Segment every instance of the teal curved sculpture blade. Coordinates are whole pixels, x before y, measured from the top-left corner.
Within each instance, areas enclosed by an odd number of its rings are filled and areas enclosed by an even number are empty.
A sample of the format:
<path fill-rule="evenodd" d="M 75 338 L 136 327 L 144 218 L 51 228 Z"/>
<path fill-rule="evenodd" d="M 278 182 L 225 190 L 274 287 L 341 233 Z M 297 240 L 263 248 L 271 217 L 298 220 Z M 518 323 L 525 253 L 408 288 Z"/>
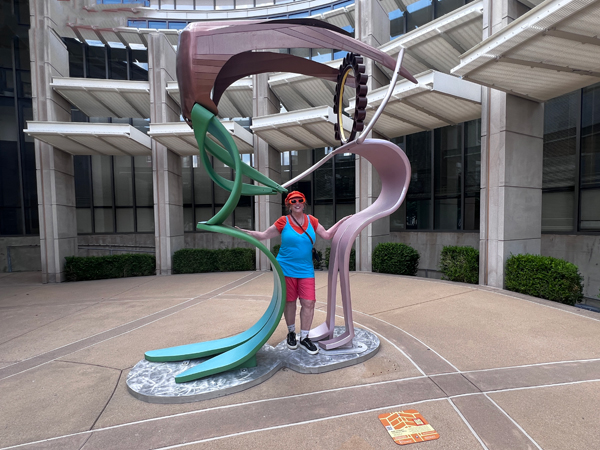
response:
<path fill-rule="evenodd" d="M 231 214 L 237 205 L 241 195 L 272 195 L 288 191 L 283 187 L 241 161 L 237 147 L 230 134 L 222 125 L 216 116 L 196 103 L 192 110 L 194 134 L 199 146 L 201 160 L 210 177 L 216 184 L 230 192 L 230 196 L 220 211 L 208 221 L 198 224 L 198 229 L 225 234 L 247 241 L 264 253 L 273 264 L 274 286 L 272 298 L 268 308 L 260 319 L 249 329 L 234 336 L 221 339 L 155 350 L 146 352 L 145 357 L 148 361 L 164 362 L 213 357 L 174 377 L 177 383 L 190 381 L 236 368 L 255 366 L 255 355 L 274 332 L 283 314 L 285 303 L 286 288 L 281 268 L 269 249 L 256 239 L 241 231 L 223 224 L 224 220 Z M 210 163 L 208 153 L 235 170 L 235 181 L 226 180 L 215 172 Z M 265 185 L 261 186 L 242 183 L 242 174 Z M 222 144 L 222 146 L 206 138 L 207 131 Z"/>

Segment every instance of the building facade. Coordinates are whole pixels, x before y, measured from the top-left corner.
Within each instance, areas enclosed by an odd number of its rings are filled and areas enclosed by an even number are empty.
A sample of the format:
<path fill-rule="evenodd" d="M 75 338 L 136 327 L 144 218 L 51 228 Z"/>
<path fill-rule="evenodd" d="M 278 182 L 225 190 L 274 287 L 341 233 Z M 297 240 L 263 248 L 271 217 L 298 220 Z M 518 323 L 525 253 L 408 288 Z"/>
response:
<path fill-rule="evenodd" d="M 216 214 L 228 195 L 212 183 L 199 162 L 192 131 L 181 119 L 175 65 L 178 32 L 194 20 L 316 18 L 337 26 L 394 57 L 404 48 L 406 67 L 420 83 L 398 82 L 388 107 L 373 131 L 374 137 L 391 140 L 405 150 L 413 169 L 407 200 L 396 213 L 367 227 L 356 240 L 357 270 L 371 270 L 371 252 L 379 242 L 404 242 L 416 248 L 421 256 L 419 275 L 438 278 L 440 252 L 444 245 L 469 245 L 480 249 L 480 284 L 504 287 L 504 263 L 510 254 L 535 253 L 563 258 L 577 264 L 584 277 L 586 297 L 595 297 L 600 289 L 600 76 L 592 64 L 597 59 L 600 9 L 596 2 L 512 0 L 342 0 L 172 0 L 128 1 L 106 0 L 12 0 L 2 2 L 0 110 L 4 124 L 0 132 L 0 266 L 3 272 L 41 269 L 45 283 L 63 281 L 64 257 L 143 251 L 157 255 L 157 274 L 171 274 L 172 253 L 183 247 L 217 248 L 247 245 L 224 236 L 196 231 L 195 224 Z M 261 74 L 234 82 L 219 103 L 219 115 L 239 147 L 243 160 L 281 184 L 299 174 L 333 150 L 332 83 L 292 73 Z M 292 187 L 306 193 L 310 210 L 326 228 L 342 217 L 368 206 L 378 195 L 378 176 L 365 160 L 350 154 L 337 156 Z M 281 197 L 242 198 L 229 224 L 262 230 L 271 225 L 282 213 Z M 368 61 L 370 115 L 383 97 L 392 75 L 388 70 Z M 337 67 L 345 53 L 335 49 L 281 49 L 269 50 L 293 54 Z M 231 179 L 231 169 L 213 160 L 216 172 Z M 257 268 L 268 270 L 267 260 L 258 255 Z"/>

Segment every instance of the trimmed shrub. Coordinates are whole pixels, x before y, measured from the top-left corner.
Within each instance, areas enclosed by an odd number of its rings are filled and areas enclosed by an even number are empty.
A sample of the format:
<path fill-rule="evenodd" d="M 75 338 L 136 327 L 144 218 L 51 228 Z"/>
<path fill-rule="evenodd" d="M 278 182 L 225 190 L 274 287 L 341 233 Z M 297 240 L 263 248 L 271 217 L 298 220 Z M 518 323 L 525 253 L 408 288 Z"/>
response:
<path fill-rule="evenodd" d="M 525 255 L 511 255 L 506 262 L 505 283 L 506 289 L 512 291 L 567 304 L 574 305 L 583 299 L 583 278 L 579 273 L 576 265 L 561 259 L 537 255 L 523 254 Z"/>
<path fill-rule="evenodd" d="M 255 250 L 250 248 L 235 248 L 231 249 L 225 249 L 215 250 L 216 254 L 216 259 L 218 271 L 224 272 L 237 271 L 250 271 L 255 270 Z"/>
<path fill-rule="evenodd" d="M 356 266 L 355 249 L 351 249 L 349 265 L 349 269 L 350 271 L 354 271 L 356 270 Z M 329 264 L 331 248 L 327 247 L 325 250 L 324 266 L 327 270 L 329 268 Z"/>
<path fill-rule="evenodd" d="M 174 253 L 173 257 L 172 268 L 174 274 L 198 273 L 213 272 L 217 271 L 216 255 L 214 250 L 206 249 L 180 249 Z"/>
<path fill-rule="evenodd" d="M 255 250 L 248 248 L 235 248 L 231 249 L 219 249 L 215 250 L 207 249 L 181 249 L 174 253 L 173 258 L 173 273 L 179 274 L 192 273 L 220 272 L 239 271 L 249 271 L 255 269 Z"/>
<path fill-rule="evenodd" d="M 372 272 L 395 274 L 415 276 L 417 272 L 420 258 L 419 253 L 414 249 L 408 245 L 401 243 L 380 243 L 375 248 L 372 255 Z"/>
<path fill-rule="evenodd" d="M 135 254 L 124 254 L 105 256 L 75 257 L 66 257 L 65 270 L 65 276 L 67 281 L 78 281 L 104 279 L 155 275 L 156 263 L 155 256 L 150 254 Z"/>
<path fill-rule="evenodd" d="M 440 269 L 443 275 L 442 279 L 451 281 L 477 284 L 479 280 L 479 251 L 473 247 L 465 246 L 444 246 L 441 253 L 440 264 Z"/>

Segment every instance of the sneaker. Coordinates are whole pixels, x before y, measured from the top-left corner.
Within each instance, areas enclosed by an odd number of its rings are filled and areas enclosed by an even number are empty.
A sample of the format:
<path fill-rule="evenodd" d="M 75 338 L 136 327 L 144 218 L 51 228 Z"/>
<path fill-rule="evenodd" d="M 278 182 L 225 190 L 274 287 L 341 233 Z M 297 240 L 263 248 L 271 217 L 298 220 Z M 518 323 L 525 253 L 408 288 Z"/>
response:
<path fill-rule="evenodd" d="M 300 346 L 306 351 L 310 354 L 313 355 L 317 354 L 319 352 L 319 348 L 307 337 L 306 338 L 300 341 Z"/>
<path fill-rule="evenodd" d="M 286 341 L 287 346 L 289 349 L 294 350 L 298 348 L 298 341 L 297 343 L 296 333 L 292 331 L 288 333 Z"/>

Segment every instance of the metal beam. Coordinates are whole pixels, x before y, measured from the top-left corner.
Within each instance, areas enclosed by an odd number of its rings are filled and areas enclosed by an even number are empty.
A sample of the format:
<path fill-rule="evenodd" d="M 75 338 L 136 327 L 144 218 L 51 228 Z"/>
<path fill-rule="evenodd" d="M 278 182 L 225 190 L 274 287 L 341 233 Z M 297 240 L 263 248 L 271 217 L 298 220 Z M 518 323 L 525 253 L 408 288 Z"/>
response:
<path fill-rule="evenodd" d="M 382 115 L 386 116 L 399 121 L 404 122 L 408 124 L 416 127 L 424 131 L 426 131 L 431 130 L 431 129 L 422 125 L 412 121 L 393 113 L 383 110 Z"/>
<path fill-rule="evenodd" d="M 456 123 L 447 118 L 428 109 L 418 105 L 412 102 L 406 98 L 399 100 L 408 106 L 426 114 L 439 120 L 450 125 L 456 125 Z M 416 94 L 410 97 L 415 97 L 420 94 Z"/>
<path fill-rule="evenodd" d="M 509 94 L 513 95 L 533 101 L 540 103 L 544 103 L 544 100 L 539 99 L 510 89 L 504 88 L 493 83 L 488 83 L 469 76 L 465 75 L 461 78 L 467 80 L 485 87 L 491 88 L 505 92 Z"/>
<path fill-rule="evenodd" d="M 508 57 L 501 56 L 496 61 L 510 64 L 526 66 L 527 67 L 538 68 L 561 72 L 572 73 L 578 75 L 598 77 L 600 78 L 600 72 L 590 71 L 590 70 L 567 67 L 538 62 L 522 60 Z"/>
<path fill-rule="evenodd" d="M 443 39 L 456 50 L 459 54 L 463 54 L 468 50 L 466 49 L 465 49 L 453 38 L 446 32 L 440 32 L 440 37 Z"/>
<path fill-rule="evenodd" d="M 569 32 L 558 30 L 554 28 L 545 31 L 544 35 L 550 36 L 577 42 L 594 45 L 600 46 L 600 39 L 596 37 L 587 36 Z"/>

